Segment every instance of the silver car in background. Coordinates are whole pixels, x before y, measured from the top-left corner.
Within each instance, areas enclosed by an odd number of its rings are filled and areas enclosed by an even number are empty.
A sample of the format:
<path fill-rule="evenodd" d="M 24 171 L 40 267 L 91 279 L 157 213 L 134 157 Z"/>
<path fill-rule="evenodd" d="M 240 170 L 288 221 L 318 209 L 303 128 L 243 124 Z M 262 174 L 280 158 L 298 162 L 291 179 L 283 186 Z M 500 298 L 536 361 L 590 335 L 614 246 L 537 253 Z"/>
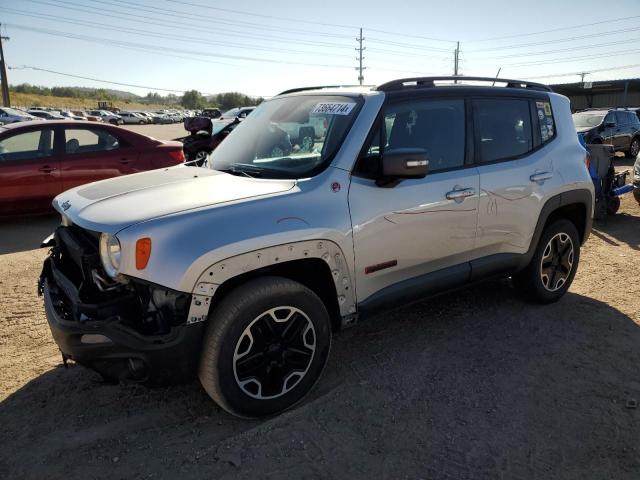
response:
<path fill-rule="evenodd" d="M 19 122 L 21 121 L 38 120 L 39 118 L 35 116 L 14 108 L 6 107 L 0 107 L 0 121 L 4 124 Z"/>

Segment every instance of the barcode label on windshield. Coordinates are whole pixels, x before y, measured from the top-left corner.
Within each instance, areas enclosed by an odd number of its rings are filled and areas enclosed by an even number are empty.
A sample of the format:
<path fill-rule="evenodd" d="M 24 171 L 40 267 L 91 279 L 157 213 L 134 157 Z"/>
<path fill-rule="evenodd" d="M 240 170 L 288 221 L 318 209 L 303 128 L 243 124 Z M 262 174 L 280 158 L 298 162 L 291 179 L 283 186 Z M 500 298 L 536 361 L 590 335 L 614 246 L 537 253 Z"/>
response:
<path fill-rule="evenodd" d="M 318 103 L 311 112 L 312 113 L 320 114 L 343 115 L 349 115 L 353 109 L 356 103 L 348 102 L 333 102 L 329 103 Z"/>

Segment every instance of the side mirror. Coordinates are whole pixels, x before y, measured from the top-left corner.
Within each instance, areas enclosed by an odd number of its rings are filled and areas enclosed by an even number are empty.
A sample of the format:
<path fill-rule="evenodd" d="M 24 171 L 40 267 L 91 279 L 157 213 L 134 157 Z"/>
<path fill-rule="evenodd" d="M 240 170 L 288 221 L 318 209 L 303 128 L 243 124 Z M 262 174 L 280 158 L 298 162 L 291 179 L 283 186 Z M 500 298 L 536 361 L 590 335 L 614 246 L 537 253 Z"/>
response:
<path fill-rule="evenodd" d="M 406 179 L 416 179 L 423 178 L 427 175 L 428 169 L 428 161 L 425 149 L 415 148 L 398 148 L 385 151 L 382 156 L 381 163 L 381 177 L 377 182 L 379 186 L 387 185 L 395 180 Z"/>

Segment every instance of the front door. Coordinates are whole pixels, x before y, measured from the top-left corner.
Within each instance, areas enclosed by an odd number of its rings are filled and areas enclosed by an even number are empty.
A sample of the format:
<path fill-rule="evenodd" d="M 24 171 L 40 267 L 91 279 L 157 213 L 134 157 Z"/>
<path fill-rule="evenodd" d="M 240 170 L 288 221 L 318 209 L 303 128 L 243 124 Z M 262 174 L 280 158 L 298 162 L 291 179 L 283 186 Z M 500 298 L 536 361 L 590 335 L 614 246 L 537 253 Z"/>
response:
<path fill-rule="evenodd" d="M 61 192 L 62 186 L 60 175 L 60 157 L 54 154 L 54 128 L 39 128 L 26 131 L 5 134 L 0 141 L 0 215 L 46 211 L 51 209 L 51 202 L 54 197 Z"/>
<path fill-rule="evenodd" d="M 465 100 L 457 99 L 416 99 L 387 105 L 365 153 L 356 166 L 349 191 L 349 202 L 353 228 L 358 303 L 362 302 L 384 288 L 405 280 L 419 282 L 422 275 L 456 265 L 463 265 L 471 258 L 475 241 L 479 186 L 479 176 L 476 168 L 466 163 Z M 381 155 L 386 150 L 405 147 L 425 149 L 429 160 L 429 172 L 425 178 L 404 180 L 395 185 L 377 186 L 374 176 Z"/>

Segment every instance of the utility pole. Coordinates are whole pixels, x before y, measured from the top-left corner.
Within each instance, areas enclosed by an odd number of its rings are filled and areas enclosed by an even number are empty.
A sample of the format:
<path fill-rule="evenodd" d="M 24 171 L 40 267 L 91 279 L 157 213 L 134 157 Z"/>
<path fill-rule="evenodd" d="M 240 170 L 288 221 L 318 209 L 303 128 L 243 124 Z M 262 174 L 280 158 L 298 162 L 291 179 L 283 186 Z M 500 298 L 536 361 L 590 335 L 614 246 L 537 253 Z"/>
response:
<path fill-rule="evenodd" d="M 454 76 L 458 77 L 459 73 L 459 59 L 460 43 L 458 40 L 456 48 L 454 51 Z M 457 80 L 454 80 L 454 83 L 457 83 Z"/>
<path fill-rule="evenodd" d="M 363 85 L 364 76 L 363 75 L 363 70 L 367 68 L 363 66 L 363 51 L 367 48 L 363 46 L 363 40 L 365 40 L 362 33 L 362 27 L 359 30 L 359 37 L 355 39 L 359 42 L 359 47 L 354 50 L 359 51 L 359 56 L 357 59 L 359 62 L 359 67 L 355 68 L 359 71 L 358 82 L 359 80 L 359 85 Z"/>
<path fill-rule="evenodd" d="M 9 40 L 10 37 L 0 36 L 0 73 L 2 76 L 1 83 L 1 87 L 4 107 L 10 107 L 10 101 L 8 81 L 7 77 L 5 59 L 2 43 L 3 40 Z"/>
<path fill-rule="evenodd" d="M 582 72 L 578 74 L 581 76 L 581 83 L 585 84 L 584 83 L 584 77 L 587 75 L 589 75 L 589 72 Z"/>

